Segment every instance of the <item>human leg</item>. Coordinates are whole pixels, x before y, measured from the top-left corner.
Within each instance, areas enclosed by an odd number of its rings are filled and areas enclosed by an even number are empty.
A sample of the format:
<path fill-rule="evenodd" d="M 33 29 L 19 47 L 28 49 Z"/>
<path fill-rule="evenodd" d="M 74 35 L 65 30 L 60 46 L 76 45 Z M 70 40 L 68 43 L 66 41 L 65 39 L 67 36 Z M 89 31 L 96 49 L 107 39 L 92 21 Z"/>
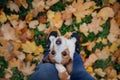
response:
<path fill-rule="evenodd" d="M 59 80 L 59 78 L 57 74 L 58 74 L 58 73 L 54 65 L 49 63 L 41 63 L 38 68 L 33 74 L 29 80 Z"/>

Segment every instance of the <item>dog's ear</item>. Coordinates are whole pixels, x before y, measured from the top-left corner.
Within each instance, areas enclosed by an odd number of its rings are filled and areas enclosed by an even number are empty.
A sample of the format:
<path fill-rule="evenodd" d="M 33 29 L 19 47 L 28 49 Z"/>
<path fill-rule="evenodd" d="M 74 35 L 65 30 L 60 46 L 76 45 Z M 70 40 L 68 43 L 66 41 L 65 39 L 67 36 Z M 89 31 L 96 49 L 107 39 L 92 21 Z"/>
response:
<path fill-rule="evenodd" d="M 53 40 L 57 37 L 53 36 L 50 36 L 49 38 L 50 42 L 55 41 Z"/>
<path fill-rule="evenodd" d="M 76 37 L 75 39 L 74 37 L 70 39 L 72 42 L 76 43 L 77 42 Z"/>
<path fill-rule="evenodd" d="M 53 31 L 49 34 L 48 38 L 48 42 L 51 42 L 52 41 L 59 35 L 57 31 Z"/>

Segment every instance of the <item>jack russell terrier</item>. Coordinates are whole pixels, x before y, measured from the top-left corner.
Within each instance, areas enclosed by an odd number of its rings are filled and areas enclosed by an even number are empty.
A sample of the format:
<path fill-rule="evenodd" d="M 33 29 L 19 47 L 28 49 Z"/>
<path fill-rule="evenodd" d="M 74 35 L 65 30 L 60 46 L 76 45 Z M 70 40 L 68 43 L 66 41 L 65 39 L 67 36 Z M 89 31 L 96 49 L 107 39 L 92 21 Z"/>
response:
<path fill-rule="evenodd" d="M 58 72 L 58 77 L 59 75 L 60 80 L 68 80 L 70 79 L 70 75 L 72 71 L 73 63 L 73 58 L 76 46 L 77 39 L 74 37 L 69 38 L 69 39 L 63 36 L 55 36 L 51 35 L 50 37 L 49 35 L 49 39 L 51 43 L 50 44 L 49 49 L 50 51 L 45 60 L 45 62 L 49 62 L 50 63 L 55 64 L 55 66 Z"/>

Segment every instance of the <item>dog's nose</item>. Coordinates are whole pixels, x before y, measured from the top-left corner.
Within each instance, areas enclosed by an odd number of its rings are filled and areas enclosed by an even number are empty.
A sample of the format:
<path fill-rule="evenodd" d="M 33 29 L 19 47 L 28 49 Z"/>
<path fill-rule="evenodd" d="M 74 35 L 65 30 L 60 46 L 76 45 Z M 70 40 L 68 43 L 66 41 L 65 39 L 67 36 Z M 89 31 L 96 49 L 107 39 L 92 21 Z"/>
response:
<path fill-rule="evenodd" d="M 56 41 L 56 44 L 59 45 L 62 43 L 61 39 L 59 37 Z"/>

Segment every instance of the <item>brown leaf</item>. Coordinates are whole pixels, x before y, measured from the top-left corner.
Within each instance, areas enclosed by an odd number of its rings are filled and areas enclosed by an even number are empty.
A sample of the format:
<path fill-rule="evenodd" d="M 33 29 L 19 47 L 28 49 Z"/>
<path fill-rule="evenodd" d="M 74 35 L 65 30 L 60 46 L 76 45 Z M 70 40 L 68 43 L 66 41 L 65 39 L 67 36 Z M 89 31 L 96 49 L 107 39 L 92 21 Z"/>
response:
<path fill-rule="evenodd" d="M 15 31 L 10 25 L 9 23 L 5 23 L 7 24 L 2 24 L 1 30 L 3 34 L 3 38 L 7 40 L 17 40 L 16 36 Z"/>
<path fill-rule="evenodd" d="M 33 73 L 36 66 L 35 64 L 30 65 L 32 64 L 29 62 L 25 63 L 24 63 L 20 66 L 22 67 L 17 68 L 26 76 L 31 75 Z"/>

